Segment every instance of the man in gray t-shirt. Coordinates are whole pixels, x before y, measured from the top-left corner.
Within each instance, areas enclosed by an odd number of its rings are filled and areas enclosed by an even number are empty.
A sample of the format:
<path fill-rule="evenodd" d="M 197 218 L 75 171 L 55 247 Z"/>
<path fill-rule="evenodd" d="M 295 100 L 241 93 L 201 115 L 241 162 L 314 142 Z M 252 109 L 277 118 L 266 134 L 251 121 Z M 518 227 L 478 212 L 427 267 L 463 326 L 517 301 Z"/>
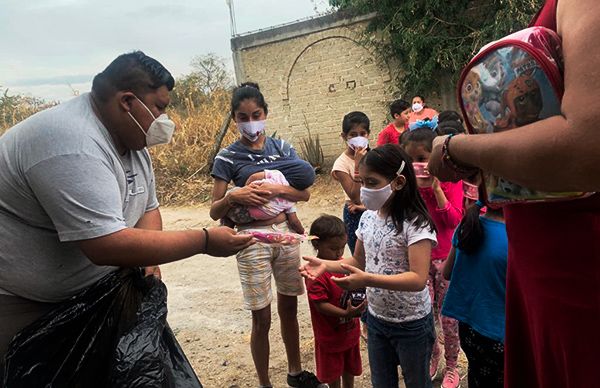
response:
<path fill-rule="evenodd" d="M 228 256 L 252 244 L 249 236 L 237 236 L 233 230 L 223 227 L 200 230 L 163 232 L 151 161 L 146 147 L 169 142 L 174 126 L 165 113 L 174 81 L 172 75 L 158 62 L 138 51 L 120 56 L 94 78 L 92 91 L 53 108 L 39 113 L 16 125 L 0 138 L 0 363 L 10 339 L 21 329 L 51 308 L 52 304 L 69 298 L 120 267 L 151 267 L 203 253 L 219 256 Z"/>

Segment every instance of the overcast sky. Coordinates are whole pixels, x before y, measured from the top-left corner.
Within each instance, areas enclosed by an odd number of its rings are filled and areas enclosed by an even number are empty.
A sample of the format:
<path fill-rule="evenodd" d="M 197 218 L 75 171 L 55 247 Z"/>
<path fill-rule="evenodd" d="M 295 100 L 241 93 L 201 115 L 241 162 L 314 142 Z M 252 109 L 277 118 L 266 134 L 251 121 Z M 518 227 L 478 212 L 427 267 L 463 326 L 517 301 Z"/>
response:
<path fill-rule="evenodd" d="M 9 89 L 9 93 L 24 93 L 51 100 L 66 100 L 73 94 L 69 85 L 81 92 L 89 91 L 93 76 L 105 68 L 119 54 L 138 49 L 159 60 L 176 76 L 190 72 L 189 63 L 194 56 L 213 52 L 225 58 L 231 67 L 229 10 L 224 0 L 0 0 L 0 87 Z M 315 15 L 315 8 L 321 13 L 329 7 L 326 0 L 234 0 L 238 33 L 259 29 Z"/>

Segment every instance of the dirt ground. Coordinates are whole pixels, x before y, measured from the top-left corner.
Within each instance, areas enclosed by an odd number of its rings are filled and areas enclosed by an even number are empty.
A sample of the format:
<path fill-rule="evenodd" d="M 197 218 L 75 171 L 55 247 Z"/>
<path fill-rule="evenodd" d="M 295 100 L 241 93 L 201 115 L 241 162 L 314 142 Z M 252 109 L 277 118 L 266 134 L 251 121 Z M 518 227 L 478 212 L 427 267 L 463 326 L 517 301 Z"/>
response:
<path fill-rule="evenodd" d="M 258 387 L 250 350 L 251 313 L 242 308 L 242 294 L 238 276 L 235 258 L 215 258 L 203 255 L 198 255 L 188 259 L 162 266 L 162 273 L 169 292 L 169 311 L 168 320 L 193 367 L 206 388 Z M 340 216 L 344 199 L 337 184 L 325 178 L 314 190 L 310 202 L 298 205 L 298 214 L 306 228 L 321 214 L 325 213 Z M 215 225 L 208 215 L 208 204 L 194 207 L 161 208 L 166 230 L 207 227 Z M 287 366 L 283 344 L 280 335 L 279 322 L 274 304 L 271 334 L 271 347 L 270 370 L 272 381 L 275 387 L 286 387 L 285 381 Z M 299 296 L 300 347 L 304 369 L 314 371 L 313 336 L 306 296 Z M 356 387 L 371 387 L 366 348 L 363 341 L 362 350 L 364 374 L 356 379 Z M 302 254 L 314 254 L 313 250 L 307 242 L 302 244 Z M 461 376 L 466 374 L 464 356 L 461 355 Z M 434 386 L 438 387 L 441 381 L 436 381 Z M 461 386 L 466 387 L 466 379 Z"/>

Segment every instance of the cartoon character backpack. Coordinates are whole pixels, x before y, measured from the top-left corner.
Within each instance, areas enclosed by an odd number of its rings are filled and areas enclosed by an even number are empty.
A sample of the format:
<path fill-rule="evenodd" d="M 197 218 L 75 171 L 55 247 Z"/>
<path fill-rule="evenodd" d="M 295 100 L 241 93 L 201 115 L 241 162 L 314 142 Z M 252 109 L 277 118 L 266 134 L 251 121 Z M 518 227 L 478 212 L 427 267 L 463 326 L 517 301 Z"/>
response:
<path fill-rule="evenodd" d="M 563 64 L 560 37 L 553 31 L 544 27 L 531 27 L 510 35 L 484 46 L 463 71 L 459 82 L 458 99 L 469 133 L 474 134 L 491 133 L 514 129 L 552 116 L 559 115 L 562 96 L 564 91 L 563 78 Z M 582 192 L 543 192 L 529 189 L 483 171 L 482 176 L 485 187 L 486 200 L 489 205 L 501 205 L 512 203 L 573 199 L 590 195 Z"/>

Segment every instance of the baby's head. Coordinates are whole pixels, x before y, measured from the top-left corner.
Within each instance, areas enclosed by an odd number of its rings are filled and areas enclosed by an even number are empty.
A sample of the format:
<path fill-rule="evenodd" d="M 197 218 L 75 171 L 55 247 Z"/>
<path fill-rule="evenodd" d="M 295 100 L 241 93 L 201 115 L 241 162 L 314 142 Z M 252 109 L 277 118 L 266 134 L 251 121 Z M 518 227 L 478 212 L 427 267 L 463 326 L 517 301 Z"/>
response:
<path fill-rule="evenodd" d="M 343 221 L 337 217 L 329 215 L 322 215 L 312 223 L 309 234 L 318 237 L 318 239 L 310 241 L 317 252 L 317 258 L 327 260 L 339 260 L 343 255 L 347 241 L 347 230 Z"/>

